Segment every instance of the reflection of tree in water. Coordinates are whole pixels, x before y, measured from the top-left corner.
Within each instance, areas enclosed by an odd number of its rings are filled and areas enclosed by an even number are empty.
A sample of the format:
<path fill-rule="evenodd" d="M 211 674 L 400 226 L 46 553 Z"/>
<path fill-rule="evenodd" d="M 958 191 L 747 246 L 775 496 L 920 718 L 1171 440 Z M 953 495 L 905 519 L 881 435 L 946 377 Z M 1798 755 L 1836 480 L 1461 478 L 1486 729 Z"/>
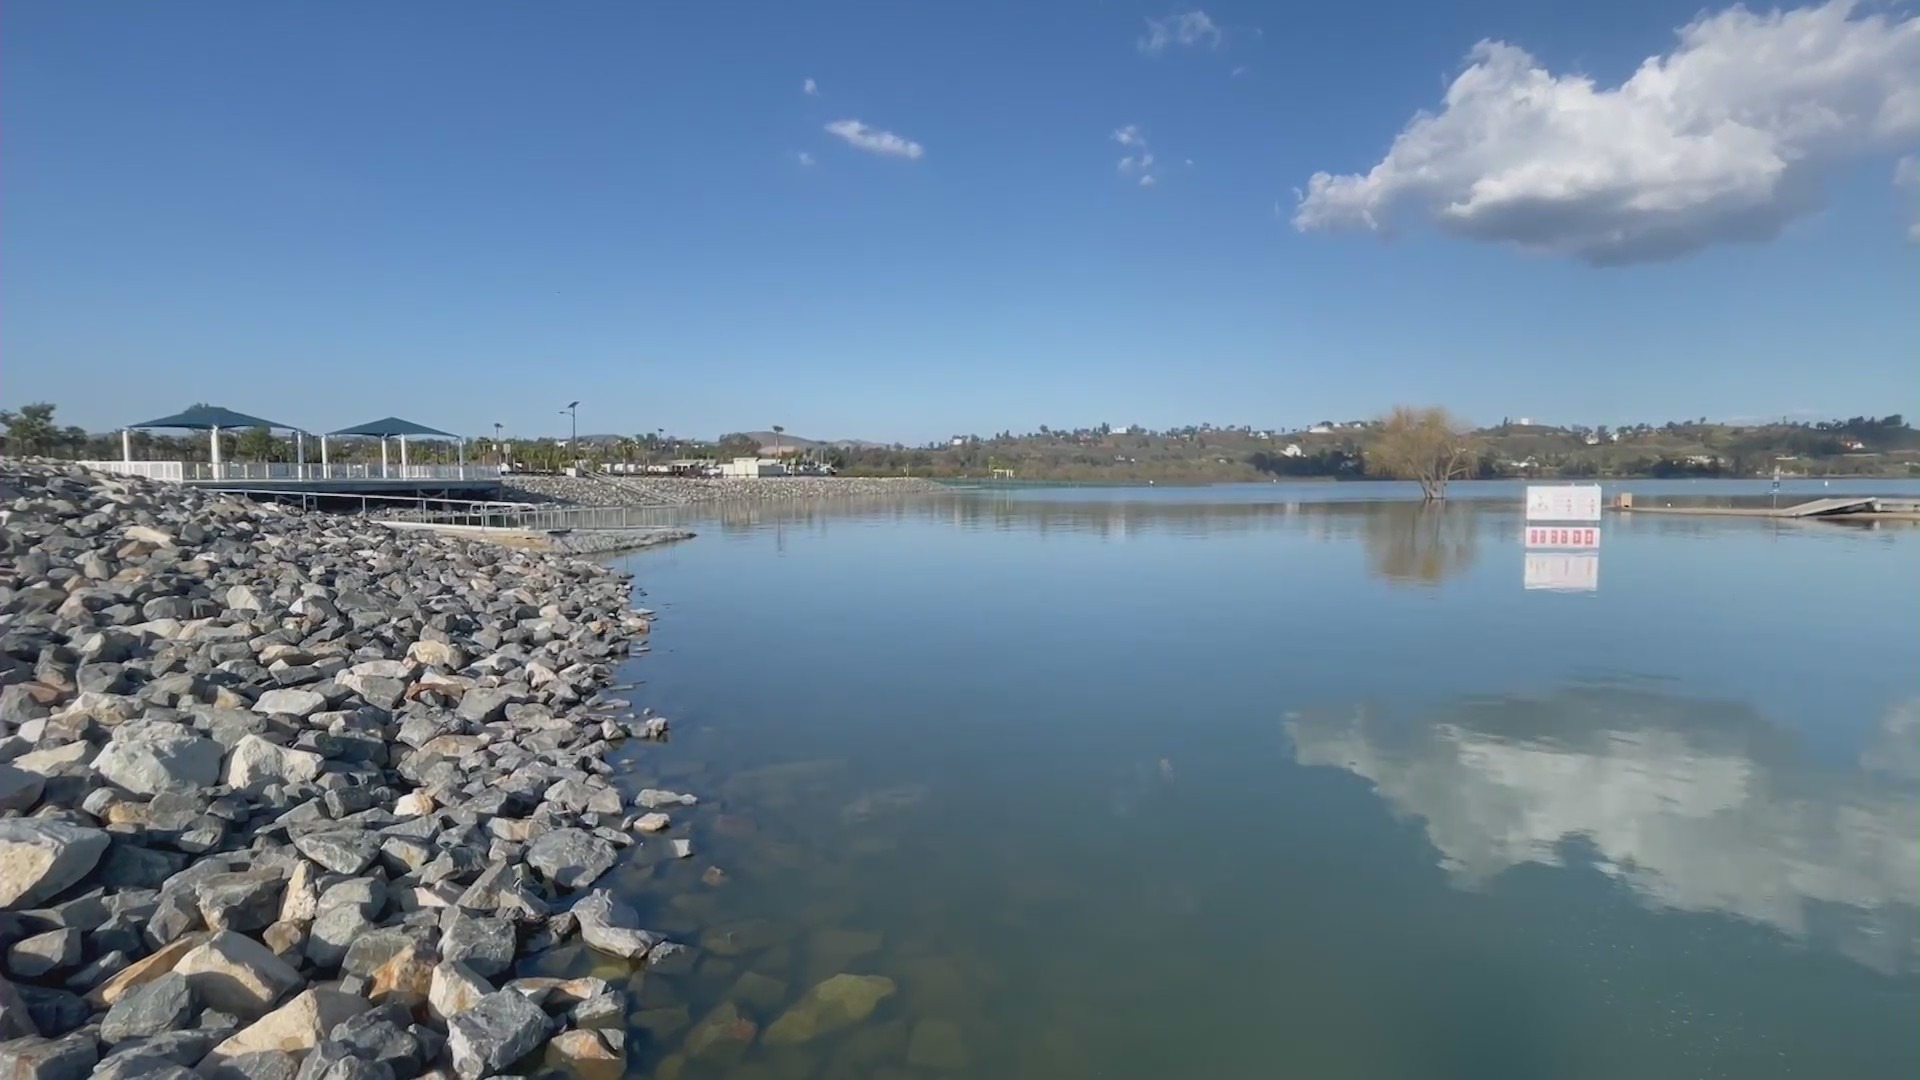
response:
<path fill-rule="evenodd" d="M 1364 518 L 1364 537 L 1373 573 L 1392 582 L 1433 585 L 1468 570 L 1477 559 L 1476 522 L 1469 510 L 1441 505 L 1408 503 L 1381 503 L 1368 506 Z"/>
<path fill-rule="evenodd" d="M 1920 949 L 1914 918 L 1920 902 L 1920 804 L 1903 747 L 1911 709 L 1889 710 L 1883 739 L 1863 757 L 1864 768 L 1837 768 L 1814 759 L 1793 738 L 1744 705 L 1609 689 L 1578 689 L 1543 699 L 1498 698 L 1470 701 L 1438 717 L 1399 722 L 1358 710 L 1346 715 L 1305 715 L 1286 722 L 1300 764 L 1341 768 L 1365 778 L 1397 814 L 1418 818 L 1456 884 L 1473 889 L 1518 864 L 1567 865 L 1570 840 L 1650 907 L 1725 914 L 1769 925 L 1796 939 L 1819 942 L 1880 971 L 1911 971 Z"/>

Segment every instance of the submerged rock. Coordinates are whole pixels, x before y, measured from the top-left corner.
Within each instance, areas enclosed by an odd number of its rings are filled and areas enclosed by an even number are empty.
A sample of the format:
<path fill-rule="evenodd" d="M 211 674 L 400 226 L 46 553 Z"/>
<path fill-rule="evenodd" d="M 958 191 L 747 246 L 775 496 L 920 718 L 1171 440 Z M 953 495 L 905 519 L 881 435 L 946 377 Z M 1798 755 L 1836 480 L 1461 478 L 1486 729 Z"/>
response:
<path fill-rule="evenodd" d="M 793 1006 L 768 1027 L 764 1040 L 770 1045 L 801 1043 L 856 1024 L 870 1016 L 881 1001 L 895 992 L 896 987 L 892 979 L 876 975 L 855 975 L 842 973 L 831 977 L 815 985 Z"/>

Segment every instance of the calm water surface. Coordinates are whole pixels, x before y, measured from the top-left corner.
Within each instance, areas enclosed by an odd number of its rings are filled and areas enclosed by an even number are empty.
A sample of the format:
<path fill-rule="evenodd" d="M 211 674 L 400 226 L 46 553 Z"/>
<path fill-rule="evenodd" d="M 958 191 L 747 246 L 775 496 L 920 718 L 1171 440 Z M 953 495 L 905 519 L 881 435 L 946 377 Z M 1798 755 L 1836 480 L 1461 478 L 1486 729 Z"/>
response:
<path fill-rule="evenodd" d="M 1515 487 L 1469 488 L 1443 510 L 1380 502 L 1386 485 L 1261 485 L 1236 488 L 963 493 L 849 507 L 742 511 L 697 523 L 698 540 L 625 559 L 661 616 L 631 697 L 674 718 L 674 742 L 636 756 L 632 779 L 698 792 L 693 860 L 616 870 L 616 883 L 654 924 L 712 946 L 689 976 L 640 978 L 630 1075 L 853 1078 L 1910 1077 L 1919 1069 L 1916 893 L 1920 880 L 1920 530 L 1705 518 L 1609 516 L 1596 560 L 1527 558 Z M 887 975 L 898 987 L 865 1021 L 792 1047 L 748 1040 L 817 981 L 840 972 Z M 1632 484 L 1637 494 L 1765 495 L 1766 486 Z"/>

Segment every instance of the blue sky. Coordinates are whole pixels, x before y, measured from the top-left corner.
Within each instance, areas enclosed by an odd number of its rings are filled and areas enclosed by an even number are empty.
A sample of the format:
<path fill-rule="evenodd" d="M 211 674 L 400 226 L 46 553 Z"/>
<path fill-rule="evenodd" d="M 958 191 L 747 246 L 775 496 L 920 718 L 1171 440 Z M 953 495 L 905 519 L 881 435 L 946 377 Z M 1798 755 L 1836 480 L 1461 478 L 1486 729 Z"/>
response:
<path fill-rule="evenodd" d="M 321 431 L 393 412 L 461 432 L 564 433 L 559 407 L 579 397 L 582 431 L 704 433 L 782 425 L 801 435 L 919 441 L 955 432 L 1101 423 L 1280 425 L 1378 413 L 1397 401 L 1444 403 L 1472 418 L 1597 423 L 1673 418 L 1916 412 L 1920 279 L 1908 158 L 1920 140 L 1919 26 L 1908 7 L 1810 7 L 1779 20 L 1695 22 L 1696 0 L 1563 6 L 1506 1 L 1348 5 L 1061 3 L 75 4 L 19 0 L 0 12 L 0 402 L 52 400 L 66 421 L 102 430 L 204 399 Z"/>

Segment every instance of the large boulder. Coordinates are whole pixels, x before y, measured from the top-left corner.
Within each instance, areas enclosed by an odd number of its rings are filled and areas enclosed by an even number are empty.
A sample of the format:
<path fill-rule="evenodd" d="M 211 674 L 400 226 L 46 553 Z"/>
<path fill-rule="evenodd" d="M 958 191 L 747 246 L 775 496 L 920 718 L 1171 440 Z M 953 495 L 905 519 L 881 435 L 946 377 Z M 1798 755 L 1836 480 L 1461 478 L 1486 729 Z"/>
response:
<path fill-rule="evenodd" d="M 94 1038 L 89 1034 L 77 1032 L 57 1039 L 31 1036 L 0 1043 L 0 1076 L 12 1080 L 86 1080 L 99 1058 Z"/>
<path fill-rule="evenodd" d="M 305 991 L 212 1048 L 197 1067 L 203 1075 L 244 1055 L 264 1051 L 277 1051 L 294 1054 L 310 1050 L 340 1023 L 369 1009 L 372 1005 L 365 997 L 336 990 L 316 987 Z"/>
<path fill-rule="evenodd" d="M 296 688 L 277 688 L 264 691 L 252 705 L 254 712 L 269 714 L 281 714 L 305 718 L 326 708 L 327 702 L 324 696 L 314 691 Z"/>
<path fill-rule="evenodd" d="M 0 764 L 0 813 L 11 810 L 25 812 L 31 809 L 38 800 L 44 788 L 46 776 L 7 764 Z"/>
<path fill-rule="evenodd" d="M 109 834 L 102 830 L 59 821 L 36 819 L 0 819 L 0 909 L 31 908 L 81 880 L 93 869 L 109 846 Z"/>
<path fill-rule="evenodd" d="M 184 977 L 198 999 L 211 1008 L 249 1019 L 264 1016 L 276 1003 L 307 982 L 296 970 L 261 943 L 235 931 L 216 931 L 208 940 L 182 957 L 173 970 Z"/>
<path fill-rule="evenodd" d="M 234 746 L 226 763 L 225 781 L 228 785 L 237 788 L 278 784 L 311 782 L 319 776 L 325 764 L 324 756 L 314 752 L 281 747 L 255 734 L 244 735 Z"/>
<path fill-rule="evenodd" d="M 448 1024 L 448 1047 L 456 1075 L 463 1080 L 477 1080 L 501 1072 L 509 1065 L 540 1047 L 548 1036 L 549 1022 L 545 1013 L 525 996 L 514 990 L 501 990 L 486 996 L 470 1008 L 452 1017 Z"/>
<path fill-rule="evenodd" d="M 196 734 L 184 725 L 168 723 L 143 723 L 132 733 L 118 733 L 93 760 L 92 767 L 105 779 L 126 791 L 149 796 L 168 791 L 193 791 L 219 783 L 224 749 L 217 741 Z"/>
<path fill-rule="evenodd" d="M 627 959 L 639 959 L 663 939 L 660 935 L 640 928 L 637 913 L 633 908 L 617 900 L 606 890 L 597 888 L 572 908 L 582 938 L 591 948 Z"/>
<path fill-rule="evenodd" d="M 610 843 L 581 829 L 561 828 L 549 830 L 534 840 L 525 852 L 525 861 L 551 883 L 564 889 L 582 888 L 590 884 L 614 864 L 617 854 Z"/>
<path fill-rule="evenodd" d="M 111 1045 L 138 1038 L 148 1038 L 185 1027 L 193 1014 L 194 996 L 186 977 L 177 972 L 171 972 L 120 997 L 108 1011 L 100 1029 L 101 1040 Z"/>

